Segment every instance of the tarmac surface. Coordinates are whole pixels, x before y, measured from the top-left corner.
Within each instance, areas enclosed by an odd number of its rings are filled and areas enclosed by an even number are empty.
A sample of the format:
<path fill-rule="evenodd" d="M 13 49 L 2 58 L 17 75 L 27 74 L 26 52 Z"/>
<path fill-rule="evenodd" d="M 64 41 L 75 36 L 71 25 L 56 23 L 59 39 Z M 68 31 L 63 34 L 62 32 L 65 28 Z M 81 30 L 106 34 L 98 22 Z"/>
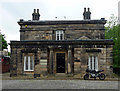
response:
<path fill-rule="evenodd" d="M 99 81 L 83 80 L 2 80 L 2 89 L 118 89 L 118 85 L 120 86 L 119 84 L 120 82 L 118 84 L 118 81 Z"/>

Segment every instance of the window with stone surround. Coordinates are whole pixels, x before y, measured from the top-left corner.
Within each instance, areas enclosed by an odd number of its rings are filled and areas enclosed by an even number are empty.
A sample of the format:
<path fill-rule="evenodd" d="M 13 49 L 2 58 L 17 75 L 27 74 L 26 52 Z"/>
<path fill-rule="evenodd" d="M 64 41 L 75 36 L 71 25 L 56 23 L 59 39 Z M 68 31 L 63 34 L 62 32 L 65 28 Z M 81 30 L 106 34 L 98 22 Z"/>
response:
<path fill-rule="evenodd" d="M 57 30 L 56 33 L 56 40 L 64 40 L 64 31 L 62 30 Z"/>
<path fill-rule="evenodd" d="M 24 56 L 24 71 L 34 71 L 34 63 L 33 56 Z"/>
<path fill-rule="evenodd" d="M 88 66 L 89 70 L 94 70 L 98 71 L 98 57 L 96 56 L 89 56 L 88 61 Z"/>

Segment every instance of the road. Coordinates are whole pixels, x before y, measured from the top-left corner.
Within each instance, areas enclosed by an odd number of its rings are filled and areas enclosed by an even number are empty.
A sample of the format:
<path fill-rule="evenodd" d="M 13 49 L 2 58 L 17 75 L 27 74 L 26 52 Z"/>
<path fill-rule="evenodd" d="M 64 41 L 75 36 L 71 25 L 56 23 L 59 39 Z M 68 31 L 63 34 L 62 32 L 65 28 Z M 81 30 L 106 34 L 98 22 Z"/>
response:
<path fill-rule="evenodd" d="M 83 80 L 2 80 L 2 88 L 5 89 L 118 89 L 118 81 L 99 81 Z"/>

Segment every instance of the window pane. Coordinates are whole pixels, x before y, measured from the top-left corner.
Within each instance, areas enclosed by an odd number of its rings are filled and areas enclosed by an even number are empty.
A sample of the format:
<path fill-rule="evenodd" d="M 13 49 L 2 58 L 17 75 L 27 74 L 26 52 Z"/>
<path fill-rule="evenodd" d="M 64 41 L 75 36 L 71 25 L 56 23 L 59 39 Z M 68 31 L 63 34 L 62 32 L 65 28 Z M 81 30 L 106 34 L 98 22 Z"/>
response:
<path fill-rule="evenodd" d="M 90 68 L 91 64 L 90 66 L 90 60 L 91 60 L 89 56 L 88 63 L 88 69 L 91 70 L 91 66 Z"/>
<path fill-rule="evenodd" d="M 95 62 L 96 59 L 94 55 L 94 70 L 97 70 L 95 69 L 96 67 L 96 60 Z"/>
<path fill-rule="evenodd" d="M 26 70 L 26 56 L 24 56 L 24 70 Z"/>
<path fill-rule="evenodd" d="M 58 31 L 56 31 L 56 40 L 63 40 L 64 36 L 64 34 L 62 30 Z"/>
<path fill-rule="evenodd" d="M 57 40 L 59 40 L 59 36 L 57 36 Z"/>
<path fill-rule="evenodd" d="M 26 64 L 25 69 L 28 70 L 28 57 L 26 55 L 26 62 L 25 66 Z"/>
<path fill-rule="evenodd" d="M 96 56 L 89 56 L 88 61 L 89 70 L 94 70 L 98 71 L 98 57 Z"/>
<path fill-rule="evenodd" d="M 98 57 L 96 55 L 96 68 L 95 68 L 98 72 Z"/>
<path fill-rule="evenodd" d="M 30 70 L 30 56 L 28 56 L 28 70 Z"/>
<path fill-rule="evenodd" d="M 63 34 L 60 35 L 60 40 L 63 40 Z"/>
<path fill-rule="evenodd" d="M 92 69 L 92 56 L 90 57 L 91 61 L 91 71 Z"/>
<path fill-rule="evenodd" d="M 31 56 L 30 63 L 30 70 L 33 70 L 33 56 Z"/>

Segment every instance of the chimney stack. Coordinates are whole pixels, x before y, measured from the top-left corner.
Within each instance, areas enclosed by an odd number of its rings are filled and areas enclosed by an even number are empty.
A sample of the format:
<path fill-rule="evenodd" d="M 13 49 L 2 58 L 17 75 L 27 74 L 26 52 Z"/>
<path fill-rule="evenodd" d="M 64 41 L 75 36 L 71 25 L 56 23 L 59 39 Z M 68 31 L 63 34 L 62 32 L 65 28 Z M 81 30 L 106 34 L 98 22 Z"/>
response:
<path fill-rule="evenodd" d="M 32 15 L 32 20 L 39 20 L 40 17 L 39 10 L 38 8 L 36 13 L 36 9 L 34 9 L 34 11 Z"/>
<path fill-rule="evenodd" d="M 91 14 L 90 9 L 89 7 L 87 12 L 85 7 L 84 9 L 83 16 L 84 21 L 85 20 L 90 20 L 91 18 Z"/>
<path fill-rule="evenodd" d="M 86 8 L 84 8 L 84 12 L 86 12 Z"/>

